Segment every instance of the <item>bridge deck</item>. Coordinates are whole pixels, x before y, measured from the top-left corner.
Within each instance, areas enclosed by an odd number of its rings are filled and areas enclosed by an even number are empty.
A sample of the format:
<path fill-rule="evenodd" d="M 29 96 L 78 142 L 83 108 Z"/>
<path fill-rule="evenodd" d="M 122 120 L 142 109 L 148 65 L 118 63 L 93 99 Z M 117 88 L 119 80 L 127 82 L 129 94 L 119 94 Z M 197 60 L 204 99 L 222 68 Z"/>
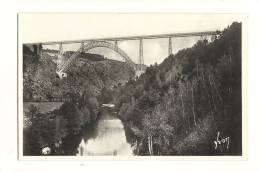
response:
<path fill-rule="evenodd" d="M 203 32 L 197 32 L 179 33 L 164 34 L 156 35 L 148 35 L 138 36 L 120 37 L 109 38 L 91 39 L 73 40 L 67 40 L 52 42 L 46 42 L 30 43 L 27 44 L 40 44 L 49 45 L 58 44 L 62 42 L 63 44 L 67 44 L 80 43 L 88 41 L 117 41 L 132 40 L 149 39 L 169 38 L 172 37 L 172 38 L 177 37 L 185 37 L 202 36 L 218 35 L 222 35 L 220 31 L 205 31 Z"/>

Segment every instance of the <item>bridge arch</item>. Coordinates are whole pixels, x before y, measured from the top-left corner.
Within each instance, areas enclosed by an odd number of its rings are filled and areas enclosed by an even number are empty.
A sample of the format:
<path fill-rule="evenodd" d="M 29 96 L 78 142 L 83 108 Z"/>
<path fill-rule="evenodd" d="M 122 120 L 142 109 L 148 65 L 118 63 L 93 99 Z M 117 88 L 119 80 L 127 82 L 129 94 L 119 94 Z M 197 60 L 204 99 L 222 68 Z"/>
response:
<path fill-rule="evenodd" d="M 83 50 L 84 52 L 88 52 L 90 50 L 95 48 L 102 47 L 110 49 L 117 53 L 122 57 L 125 59 L 126 63 L 127 63 L 136 70 L 136 65 L 126 53 L 121 49 L 116 45 L 118 44 L 113 44 L 109 42 L 105 41 L 90 41 L 90 42 L 86 44 L 83 46 Z M 64 72 L 68 69 L 73 62 L 73 60 L 75 60 L 82 51 L 82 47 L 81 47 L 65 62 L 64 63 L 61 68 L 59 72 L 63 73 Z"/>

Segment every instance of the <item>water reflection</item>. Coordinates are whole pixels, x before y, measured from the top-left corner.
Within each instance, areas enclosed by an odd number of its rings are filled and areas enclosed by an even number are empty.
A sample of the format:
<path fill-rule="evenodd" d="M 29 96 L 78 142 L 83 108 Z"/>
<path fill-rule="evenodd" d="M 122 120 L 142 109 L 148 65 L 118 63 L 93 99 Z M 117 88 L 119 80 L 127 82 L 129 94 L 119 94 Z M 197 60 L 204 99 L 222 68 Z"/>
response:
<path fill-rule="evenodd" d="M 78 148 L 78 156 L 88 156 L 95 155 L 93 156 L 104 155 L 118 155 L 129 156 L 133 154 L 132 151 L 131 147 L 129 143 L 127 143 L 124 127 L 122 123 L 119 119 L 110 116 L 106 116 L 99 120 L 96 128 L 96 132 L 97 134 L 95 138 L 91 138 L 86 141 L 83 138 L 81 141 Z"/>

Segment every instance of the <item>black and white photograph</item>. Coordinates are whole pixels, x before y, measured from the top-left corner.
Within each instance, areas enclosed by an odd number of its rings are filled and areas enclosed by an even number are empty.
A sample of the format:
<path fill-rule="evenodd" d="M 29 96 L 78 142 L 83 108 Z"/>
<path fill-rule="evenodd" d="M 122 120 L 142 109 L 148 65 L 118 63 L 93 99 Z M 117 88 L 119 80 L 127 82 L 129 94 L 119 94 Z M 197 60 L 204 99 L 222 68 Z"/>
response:
<path fill-rule="evenodd" d="M 246 129 L 243 96 L 243 62 L 246 58 L 243 54 L 245 19 L 239 15 L 217 14 L 143 14 L 110 13 L 106 14 L 64 13 L 19 13 L 18 18 L 18 65 L 19 149 L 20 157 L 60 157 L 64 156 L 75 157 L 94 157 L 99 156 L 144 157 L 148 156 L 175 157 L 187 156 L 192 157 L 206 156 L 213 157 L 220 156 L 224 158 L 232 156 L 241 157 L 245 155 L 244 133 Z"/>

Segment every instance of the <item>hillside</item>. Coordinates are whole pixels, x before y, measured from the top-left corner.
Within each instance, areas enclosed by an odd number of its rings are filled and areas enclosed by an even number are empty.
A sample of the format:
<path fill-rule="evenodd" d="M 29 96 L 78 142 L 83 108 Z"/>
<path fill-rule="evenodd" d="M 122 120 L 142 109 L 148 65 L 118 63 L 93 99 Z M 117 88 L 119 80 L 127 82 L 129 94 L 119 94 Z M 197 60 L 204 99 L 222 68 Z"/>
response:
<path fill-rule="evenodd" d="M 241 69 L 241 23 L 234 23 L 225 29 L 220 37 L 212 42 L 205 40 L 198 41 L 193 47 L 182 50 L 175 54 L 168 57 L 159 65 L 155 65 L 148 67 L 145 73 L 137 81 L 131 80 L 125 85 L 119 88 L 115 98 L 118 112 L 132 135 L 129 140 L 137 145 L 135 151 L 136 155 L 242 155 L 242 126 Z M 219 139 L 226 139 L 225 144 L 216 144 Z"/>
<path fill-rule="evenodd" d="M 99 95 L 102 89 L 106 87 L 111 89 L 119 84 L 124 84 L 129 78 L 134 76 L 134 71 L 125 64 L 125 63 L 118 61 L 106 59 L 102 56 L 96 54 L 92 54 L 84 53 L 79 56 L 67 72 L 68 77 L 61 80 L 57 77 L 56 72 L 56 57 L 51 55 L 57 53 L 53 50 L 44 51 L 43 58 L 40 59 L 31 52 L 24 46 L 24 68 L 23 73 L 24 77 L 24 101 L 49 101 L 58 98 L 66 97 L 67 94 L 72 93 L 83 95 L 83 92 L 89 92 L 95 96 Z M 67 58 L 74 52 L 68 52 L 65 54 Z"/>
<path fill-rule="evenodd" d="M 134 76 L 134 71 L 123 62 L 106 59 L 102 56 L 95 54 L 82 53 L 73 63 L 67 73 L 67 78 L 60 79 L 56 74 L 56 62 L 57 58 L 54 54 L 58 53 L 54 50 L 44 51 L 42 59 L 38 57 L 24 45 L 23 72 L 23 83 L 24 107 L 23 151 L 24 155 L 41 155 L 41 149 L 47 145 L 51 147 L 52 151 L 52 155 L 76 155 L 77 149 L 82 137 L 90 137 L 99 115 L 99 109 L 104 100 L 111 101 L 110 97 L 105 98 L 101 97 L 108 92 L 118 87 L 118 85 L 123 85 L 130 78 Z M 74 52 L 65 52 L 65 58 L 67 58 Z M 52 101 L 50 102 L 43 102 L 45 101 Z"/>

